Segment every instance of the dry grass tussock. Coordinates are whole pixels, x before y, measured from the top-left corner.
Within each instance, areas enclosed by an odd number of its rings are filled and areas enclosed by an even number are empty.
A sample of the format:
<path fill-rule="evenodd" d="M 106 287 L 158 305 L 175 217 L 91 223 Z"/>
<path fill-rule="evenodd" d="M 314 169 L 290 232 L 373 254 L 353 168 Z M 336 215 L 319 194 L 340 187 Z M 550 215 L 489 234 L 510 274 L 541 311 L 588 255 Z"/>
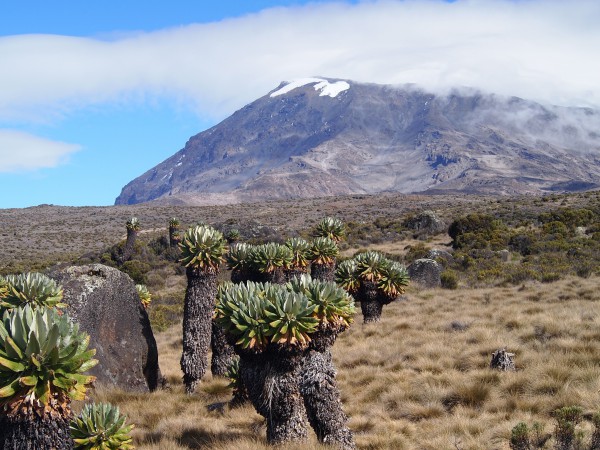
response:
<path fill-rule="evenodd" d="M 362 325 L 360 312 L 355 323 L 334 345 L 334 357 L 344 404 L 358 447 L 362 449 L 507 449 L 511 428 L 520 421 L 545 423 L 549 431 L 553 424 L 551 413 L 560 406 L 579 405 L 587 412 L 596 412 L 600 404 L 600 293 L 597 289 L 599 278 L 571 278 L 551 284 L 532 283 L 516 287 L 447 291 L 410 289 L 406 300 L 386 306 L 381 324 Z M 266 449 L 265 425 L 250 405 L 234 410 L 209 409 L 209 405 L 228 401 L 230 397 L 227 381 L 206 376 L 195 395 L 188 397 L 184 394 L 179 366 L 181 331 L 177 326 L 157 335 L 162 370 L 171 385 L 171 391 L 161 391 L 150 394 L 132 394 L 100 388 L 93 394 L 94 399 L 116 403 L 136 426 L 133 434 L 139 450 L 183 450 L 200 448 L 223 450 Z M 517 373 L 502 373 L 489 368 L 492 352 L 502 347 L 515 354 Z M 313 435 L 308 444 L 290 445 L 285 449 L 321 449 Z"/>

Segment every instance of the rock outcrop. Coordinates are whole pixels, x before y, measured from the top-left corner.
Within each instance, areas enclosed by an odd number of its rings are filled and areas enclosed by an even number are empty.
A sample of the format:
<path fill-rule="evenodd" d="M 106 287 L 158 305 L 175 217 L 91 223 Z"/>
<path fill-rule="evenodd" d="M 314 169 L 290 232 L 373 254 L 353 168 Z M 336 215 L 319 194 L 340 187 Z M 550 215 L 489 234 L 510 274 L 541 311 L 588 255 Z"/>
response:
<path fill-rule="evenodd" d="M 407 269 L 411 282 L 415 282 L 421 286 L 427 288 L 436 288 L 441 286 L 441 277 L 442 267 L 436 260 L 422 258 L 424 259 L 418 259 L 409 265 Z"/>
<path fill-rule="evenodd" d="M 96 376 L 98 382 L 130 391 L 150 391 L 156 389 L 162 382 L 158 361 L 158 351 L 147 313 L 141 304 L 134 283 L 128 275 L 116 269 L 99 264 L 82 266 L 70 266 L 48 274 L 63 286 L 64 298 L 69 316 L 80 324 L 80 328 L 90 335 L 90 348 L 95 348 L 99 364 L 89 371 Z"/>
<path fill-rule="evenodd" d="M 432 211 L 427 210 L 407 219 L 404 224 L 408 228 L 425 234 L 432 235 L 438 234 L 447 231 L 447 225 Z"/>

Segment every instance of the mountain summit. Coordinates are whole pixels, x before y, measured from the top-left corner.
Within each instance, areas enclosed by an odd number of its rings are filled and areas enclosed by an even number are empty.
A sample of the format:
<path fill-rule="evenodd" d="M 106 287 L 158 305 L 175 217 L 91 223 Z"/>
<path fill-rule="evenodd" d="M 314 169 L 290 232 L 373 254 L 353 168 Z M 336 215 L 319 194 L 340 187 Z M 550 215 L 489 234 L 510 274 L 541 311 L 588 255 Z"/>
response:
<path fill-rule="evenodd" d="M 397 86 L 359 83 L 351 81 L 319 78 L 308 78 L 286 83 L 241 109 L 217 125 L 190 138 L 183 149 L 125 186 L 114 204 L 131 204 L 150 201 L 175 204 L 214 204 L 351 194 L 369 194 L 387 191 L 410 192 L 455 192 L 497 194 L 517 194 L 580 190 L 600 186 L 600 112 L 591 109 L 548 106 L 514 97 L 503 97 L 471 90 L 456 90 L 444 95 L 429 93 L 411 85 Z"/>

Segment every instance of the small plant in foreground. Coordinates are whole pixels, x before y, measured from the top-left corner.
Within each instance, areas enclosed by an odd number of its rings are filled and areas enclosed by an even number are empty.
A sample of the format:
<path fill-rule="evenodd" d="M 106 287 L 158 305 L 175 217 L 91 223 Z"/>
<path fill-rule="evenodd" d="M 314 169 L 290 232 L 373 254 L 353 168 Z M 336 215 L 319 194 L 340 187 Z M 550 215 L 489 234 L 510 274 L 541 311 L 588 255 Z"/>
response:
<path fill-rule="evenodd" d="M 151 302 L 152 298 L 152 296 L 148 289 L 146 285 L 140 284 L 136 284 L 136 289 L 141 302 L 144 308 L 148 308 Z"/>
<path fill-rule="evenodd" d="M 62 303 L 63 295 L 63 288 L 46 275 L 39 273 L 24 273 L 17 275 L 9 275 L 5 277 L 4 293 L 0 297 L 0 309 L 5 310 L 24 306 L 28 304 L 34 307 L 42 306 L 62 308 L 67 305 Z"/>
<path fill-rule="evenodd" d="M 133 429 L 134 425 L 125 425 L 126 417 L 120 414 L 119 408 L 110 404 L 106 404 L 102 403 L 98 404 L 86 404 L 83 408 L 79 416 L 73 419 L 70 424 L 70 431 L 77 450 L 129 450 L 135 448 L 131 445 L 132 439 L 129 433 Z"/>
<path fill-rule="evenodd" d="M 0 328 L 0 442 L 4 442 L 4 448 L 34 449 L 45 448 L 68 448 L 69 424 L 72 414 L 70 406 L 71 400 L 84 400 L 87 388 L 96 377 L 83 374 L 98 362 L 93 357 L 96 350 L 88 350 L 89 335 L 79 332 L 79 326 L 72 322 L 67 314 L 60 316 L 56 310 L 43 307 L 34 309 L 30 305 L 4 312 Z"/>

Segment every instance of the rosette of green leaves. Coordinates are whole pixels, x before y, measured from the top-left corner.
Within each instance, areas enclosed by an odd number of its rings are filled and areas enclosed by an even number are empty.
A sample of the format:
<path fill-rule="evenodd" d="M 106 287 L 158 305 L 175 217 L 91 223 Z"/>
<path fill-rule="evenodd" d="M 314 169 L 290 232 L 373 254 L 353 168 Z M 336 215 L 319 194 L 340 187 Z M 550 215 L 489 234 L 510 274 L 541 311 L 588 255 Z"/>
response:
<path fill-rule="evenodd" d="M 173 229 L 176 229 L 180 226 L 180 222 L 176 217 L 172 217 L 169 221 L 169 227 Z"/>
<path fill-rule="evenodd" d="M 410 279 L 406 268 L 401 264 L 397 262 L 387 260 L 387 263 L 382 265 L 379 271 L 379 278 L 377 282 L 377 287 L 382 290 L 384 294 L 391 298 L 394 298 L 404 293 L 405 289 L 404 289 L 409 283 Z"/>
<path fill-rule="evenodd" d="M 368 252 L 362 253 L 356 256 L 355 259 L 357 265 L 356 272 L 357 276 L 361 279 L 369 281 L 376 281 L 380 279 L 381 273 L 387 262 L 386 258 L 379 252 L 370 251 Z"/>
<path fill-rule="evenodd" d="M 249 257 L 253 268 L 262 273 L 271 273 L 280 268 L 286 268 L 290 266 L 292 261 L 292 253 L 290 249 L 283 245 L 271 242 L 266 244 L 259 245 L 252 248 Z"/>
<path fill-rule="evenodd" d="M 219 231 L 207 225 L 199 225 L 188 229 L 181 240 L 178 245 L 182 252 L 180 262 L 185 266 L 200 270 L 205 272 L 216 273 L 223 258 L 225 251 L 226 242 Z"/>
<path fill-rule="evenodd" d="M 226 255 L 225 254 L 225 259 L 229 269 L 234 270 L 244 270 L 249 268 L 251 264 L 250 256 L 253 246 L 249 244 L 245 243 L 235 243 L 230 246 Z"/>
<path fill-rule="evenodd" d="M 23 306 L 28 304 L 34 307 L 44 306 L 60 308 L 68 306 L 62 302 L 63 296 L 63 289 L 54 280 L 43 274 L 39 273 L 25 273 L 17 275 L 8 275 L 5 279 L 7 285 L 5 294 L 0 297 L 0 309 L 5 310 Z"/>
<path fill-rule="evenodd" d="M 342 324 L 346 326 L 353 322 L 353 316 L 355 312 L 355 306 L 353 298 L 342 288 L 331 282 L 326 282 L 319 280 L 314 280 L 308 275 L 303 275 L 302 277 L 296 278 L 289 282 L 286 286 L 289 290 L 306 296 L 310 304 L 316 307 L 314 313 L 315 317 L 322 323 Z"/>
<path fill-rule="evenodd" d="M 235 357 L 237 358 L 232 359 L 230 363 L 227 368 L 227 373 L 226 375 L 229 380 L 228 387 L 233 389 L 234 391 L 240 389 L 242 385 L 240 370 L 240 363 L 239 358 Z"/>
<path fill-rule="evenodd" d="M 7 280 L 1 276 L 0 277 L 0 302 L 7 294 L 8 296 L 9 288 L 9 284 Z"/>
<path fill-rule="evenodd" d="M 285 246 L 291 250 L 292 256 L 290 267 L 299 268 L 303 268 L 307 266 L 309 262 L 308 259 L 308 255 L 309 243 L 304 239 L 296 237 L 297 238 L 290 238 L 285 242 Z"/>
<path fill-rule="evenodd" d="M 235 229 L 231 229 L 226 235 L 226 238 L 229 243 L 233 243 L 239 240 L 241 236 L 239 230 Z"/>
<path fill-rule="evenodd" d="M 317 306 L 310 303 L 308 299 L 305 295 L 280 288 L 271 291 L 266 304 L 264 312 L 267 322 L 265 333 L 270 339 L 272 343 L 283 345 L 294 345 L 305 347 L 310 341 L 309 334 L 314 332 L 318 325 L 319 321 L 314 315 Z"/>
<path fill-rule="evenodd" d="M 131 217 L 126 223 L 126 228 L 130 230 L 137 231 L 139 231 L 140 227 L 140 225 L 139 221 L 137 217 Z"/>
<path fill-rule="evenodd" d="M 265 333 L 267 328 L 264 310 L 268 302 L 265 297 L 265 284 L 248 282 L 244 284 L 234 284 L 223 290 L 217 299 L 215 310 L 215 320 L 223 329 L 226 333 L 232 335 L 236 340 L 235 344 L 244 349 L 260 349 L 267 345 L 269 340 Z"/>
<path fill-rule="evenodd" d="M 343 240 L 345 236 L 345 226 L 343 222 L 339 219 L 330 217 L 325 217 L 317 224 L 314 235 L 316 237 L 326 237 L 331 239 L 336 242 Z"/>
<path fill-rule="evenodd" d="M 316 237 L 311 244 L 308 253 L 309 258 L 313 263 L 325 265 L 333 264 L 339 253 L 339 249 L 335 241 L 327 237 Z"/>
<path fill-rule="evenodd" d="M 133 449 L 131 436 L 129 434 L 135 425 L 126 425 L 126 416 L 121 415 L 118 407 L 107 403 L 94 404 L 86 404 L 83 408 L 79 416 L 73 419 L 70 424 L 70 429 L 71 435 L 75 444 L 74 448 L 78 450 L 126 450 Z"/>
<path fill-rule="evenodd" d="M 356 272 L 357 268 L 357 262 L 353 259 L 349 259 L 338 263 L 335 274 L 335 280 L 337 284 L 348 292 L 353 293 L 357 291 L 359 287 L 360 283 L 359 279 Z"/>
<path fill-rule="evenodd" d="M 50 403 L 50 399 L 57 397 L 65 401 L 69 398 L 73 400 L 83 400 L 88 386 L 96 378 L 83 374 L 98 363 L 94 358 L 95 349 L 88 350 L 89 337 L 86 333 L 80 332 L 78 325 L 70 320 L 67 314 L 59 315 L 56 309 L 42 307 L 34 309 L 29 305 L 4 312 L 0 328 L 0 405 L 25 403 L 40 408 L 47 407 Z"/>
<path fill-rule="evenodd" d="M 140 284 L 136 284 L 136 289 L 141 302 L 144 308 L 148 308 L 151 302 L 152 298 L 152 296 L 148 289 L 146 285 Z"/>

